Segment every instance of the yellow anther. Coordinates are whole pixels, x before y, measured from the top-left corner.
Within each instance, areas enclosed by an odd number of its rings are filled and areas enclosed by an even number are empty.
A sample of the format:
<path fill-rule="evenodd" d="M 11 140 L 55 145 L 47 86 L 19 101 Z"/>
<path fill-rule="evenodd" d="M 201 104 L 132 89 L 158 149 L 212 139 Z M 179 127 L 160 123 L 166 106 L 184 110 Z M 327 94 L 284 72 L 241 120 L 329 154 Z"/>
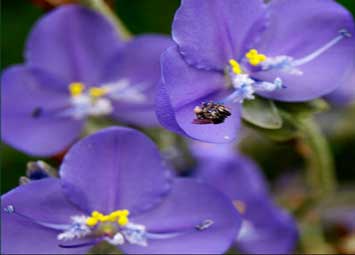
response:
<path fill-rule="evenodd" d="M 231 64 L 232 70 L 235 74 L 241 74 L 242 72 L 242 70 L 239 63 L 235 60 L 234 59 L 230 59 L 229 62 L 230 66 Z"/>
<path fill-rule="evenodd" d="M 93 87 L 89 89 L 89 93 L 91 97 L 99 97 L 103 96 L 107 93 L 107 89 L 102 87 Z"/>
<path fill-rule="evenodd" d="M 93 211 L 92 213 L 92 217 L 98 220 L 100 220 L 104 215 L 97 211 Z"/>
<path fill-rule="evenodd" d="M 109 219 L 111 219 L 109 215 L 103 215 L 105 216 L 101 217 L 100 221 L 103 222 L 107 222 L 111 220 Z"/>
<path fill-rule="evenodd" d="M 129 221 L 128 219 L 129 218 L 125 216 L 121 216 L 118 220 L 118 224 L 121 226 L 123 226 L 127 225 Z"/>
<path fill-rule="evenodd" d="M 245 55 L 251 65 L 256 66 L 267 59 L 267 57 L 263 54 L 259 54 L 257 50 L 256 49 L 252 49 Z"/>
<path fill-rule="evenodd" d="M 129 211 L 127 210 L 122 210 L 121 212 L 123 216 L 128 216 L 129 215 Z"/>
<path fill-rule="evenodd" d="M 258 55 L 258 51 L 255 49 L 251 49 L 246 55 L 246 56 L 248 59 L 253 57 L 257 55 Z"/>
<path fill-rule="evenodd" d="M 72 97 L 73 97 L 81 95 L 85 87 L 83 83 L 78 82 L 74 82 L 69 85 L 69 90 Z"/>
<path fill-rule="evenodd" d="M 90 226 L 88 227 L 93 227 L 94 226 L 98 223 L 98 219 L 97 219 L 93 217 L 89 217 L 86 221 L 86 225 Z"/>

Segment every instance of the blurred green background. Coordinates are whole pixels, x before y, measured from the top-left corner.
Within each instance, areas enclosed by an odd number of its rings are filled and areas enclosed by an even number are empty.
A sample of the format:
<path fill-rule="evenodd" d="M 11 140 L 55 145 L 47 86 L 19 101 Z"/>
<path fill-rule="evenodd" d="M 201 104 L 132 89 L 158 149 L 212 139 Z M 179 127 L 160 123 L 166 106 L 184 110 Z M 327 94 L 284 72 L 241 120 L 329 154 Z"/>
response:
<path fill-rule="evenodd" d="M 9 66 L 23 61 L 23 51 L 26 38 L 36 20 L 38 20 L 45 11 L 44 9 L 29 0 L 3 0 L 1 6 L 1 71 Z M 117 13 L 127 26 L 129 30 L 135 34 L 148 33 L 162 33 L 169 34 L 174 13 L 178 7 L 180 2 L 179 0 L 118 0 L 111 1 Z M 277 145 L 264 140 L 257 149 L 247 149 L 263 168 L 266 174 L 269 178 L 273 178 L 290 167 L 290 162 L 294 162 L 296 169 L 299 165 L 299 158 L 295 152 L 290 148 L 289 144 Z M 354 131 L 347 134 L 332 134 L 330 137 L 332 147 L 336 160 L 338 178 L 342 181 L 350 181 L 355 179 L 355 137 Z M 18 185 L 19 177 L 25 174 L 26 163 L 34 158 L 29 157 L 3 144 L 1 150 L 1 194 Z M 355 0 L 341 0 L 340 2 L 355 14 Z M 58 162 L 54 159 L 50 159 L 47 161 L 57 166 Z M 339 117 L 345 116 L 348 112 L 339 113 Z M 351 119 L 353 120 L 354 115 L 349 115 Z"/>

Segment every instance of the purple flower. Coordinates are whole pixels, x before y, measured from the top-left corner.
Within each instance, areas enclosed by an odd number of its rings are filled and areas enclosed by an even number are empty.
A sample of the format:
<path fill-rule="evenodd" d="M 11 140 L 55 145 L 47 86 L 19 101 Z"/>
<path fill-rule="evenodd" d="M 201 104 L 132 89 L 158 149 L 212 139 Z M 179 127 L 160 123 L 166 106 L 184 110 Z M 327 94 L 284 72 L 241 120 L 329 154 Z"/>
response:
<path fill-rule="evenodd" d="M 266 182 L 260 172 L 260 169 L 251 160 L 244 156 L 236 154 L 230 145 L 222 145 L 202 143 L 193 143 L 192 150 L 198 161 L 196 172 L 196 177 L 210 184 L 226 194 L 232 200 L 235 207 L 241 214 L 243 219 L 242 228 L 235 242 L 235 247 L 243 253 L 260 254 L 285 254 L 293 252 L 297 243 L 298 235 L 296 224 L 293 218 L 280 208 L 275 205 L 271 199 L 266 186 Z"/>
<path fill-rule="evenodd" d="M 236 130 L 240 123 L 240 105 L 245 100 L 252 100 L 256 94 L 271 99 L 290 102 L 310 100 L 328 94 L 339 86 L 349 75 L 353 66 L 355 50 L 354 22 L 350 13 L 334 1 L 328 0 L 302 0 L 298 1 L 274 0 L 268 5 L 261 0 L 183 0 L 175 16 L 172 30 L 173 38 L 177 45 L 167 50 L 162 57 L 162 79 L 159 90 L 157 114 L 162 125 L 173 131 L 199 140 L 218 143 L 229 142 L 236 137 Z"/>
<path fill-rule="evenodd" d="M 86 118 L 90 116 L 108 116 L 113 117 L 121 121 L 141 125 L 157 125 L 154 109 L 155 87 L 160 78 L 160 54 L 167 48 L 172 45 L 171 40 L 164 36 L 156 35 L 147 35 L 139 36 L 127 42 L 120 39 L 114 26 L 104 17 L 97 13 L 79 6 L 69 5 L 56 9 L 41 19 L 33 28 L 26 45 L 25 55 L 26 63 L 8 68 L 2 75 L 2 136 L 5 142 L 17 148 L 30 154 L 45 156 L 54 154 L 63 150 L 78 138 L 85 124 Z"/>
<path fill-rule="evenodd" d="M 117 246 L 126 253 L 162 254 L 167 253 L 190 253 L 215 254 L 224 252 L 232 243 L 240 228 L 241 220 L 229 199 L 214 188 L 191 179 L 172 178 L 164 164 L 155 145 L 144 135 L 134 130 L 125 128 L 108 128 L 86 138 L 74 145 L 67 154 L 60 169 L 60 179 L 50 177 L 28 183 L 17 188 L 2 196 L 1 200 L 2 238 L 2 253 L 57 253 L 84 253 L 94 244 L 105 241 Z"/>
<path fill-rule="evenodd" d="M 342 85 L 333 92 L 325 97 L 329 102 L 335 105 L 340 106 L 345 106 L 347 105 L 355 102 L 355 70 L 354 70 L 350 79 L 346 80 Z"/>

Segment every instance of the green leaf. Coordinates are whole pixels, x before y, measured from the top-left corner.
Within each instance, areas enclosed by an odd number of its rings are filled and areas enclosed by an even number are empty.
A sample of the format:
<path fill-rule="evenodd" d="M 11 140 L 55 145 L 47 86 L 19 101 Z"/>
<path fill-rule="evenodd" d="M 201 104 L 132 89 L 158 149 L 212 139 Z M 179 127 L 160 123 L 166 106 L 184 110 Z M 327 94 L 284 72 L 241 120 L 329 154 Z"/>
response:
<path fill-rule="evenodd" d="M 299 136 L 299 130 L 297 126 L 293 123 L 292 116 L 286 112 L 282 111 L 278 111 L 282 119 L 282 127 L 278 129 L 267 129 L 256 126 L 249 123 L 246 124 L 263 135 L 276 142 L 283 142 L 288 141 L 295 138 Z"/>
<path fill-rule="evenodd" d="M 242 112 L 242 116 L 245 121 L 258 127 L 266 129 L 280 129 L 282 126 L 282 119 L 278 111 L 278 110 L 273 101 L 257 97 L 253 100 L 248 100 L 243 103 Z"/>
<path fill-rule="evenodd" d="M 277 102 L 276 104 L 277 108 L 284 110 L 292 114 L 302 118 L 307 117 L 316 113 L 317 113 L 328 110 L 329 106 L 327 102 L 322 99 L 318 99 L 314 100 L 300 103 L 291 103 Z"/>

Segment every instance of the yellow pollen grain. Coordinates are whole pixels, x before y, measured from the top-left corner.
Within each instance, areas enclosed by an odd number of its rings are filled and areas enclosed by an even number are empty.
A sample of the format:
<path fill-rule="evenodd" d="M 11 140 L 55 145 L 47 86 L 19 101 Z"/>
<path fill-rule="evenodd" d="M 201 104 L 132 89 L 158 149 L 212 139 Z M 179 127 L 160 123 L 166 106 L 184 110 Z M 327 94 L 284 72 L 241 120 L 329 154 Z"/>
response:
<path fill-rule="evenodd" d="M 124 226 L 128 224 L 128 222 L 129 222 L 127 217 L 126 216 L 122 216 L 118 219 L 118 223 L 120 226 Z"/>
<path fill-rule="evenodd" d="M 243 202 L 239 200 L 235 200 L 234 202 L 233 200 L 233 203 L 235 207 L 238 211 L 240 214 L 244 214 L 246 210 L 246 204 Z"/>
<path fill-rule="evenodd" d="M 251 49 L 245 55 L 251 65 L 256 66 L 263 62 L 267 59 L 266 55 L 262 54 L 258 54 L 260 53 L 255 49 Z"/>
<path fill-rule="evenodd" d="M 99 221 L 95 218 L 91 217 L 86 220 L 86 226 L 87 224 L 90 228 L 91 227 L 95 226 L 98 222 Z"/>
<path fill-rule="evenodd" d="M 129 212 L 128 210 L 118 210 L 106 215 L 105 215 L 97 211 L 93 211 L 91 214 L 91 217 L 88 218 L 86 222 L 87 225 L 91 227 L 96 226 L 99 222 L 103 223 L 112 222 L 117 222 L 120 226 L 124 226 L 128 224 L 129 220 L 128 218 Z"/>
<path fill-rule="evenodd" d="M 229 62 L 230 66 L 231 64 L 232 70 L 235 74 L 241 74 L 242 72 L 242 70 L 239 63 L 235 60 L 234 59 L 230 59 Z"/>
<path fill-rule="evenodd" d="M 89 93 L 91 97 L 100 97 L 104 96 L 107 92 L 107 89 L 102 87 L 93 87 L 89 89 Z"/>
<path fill-rule="evenodd" d="M 97 219 L 100 220 L 104 215 L 97 211 L 93 211 L 92 213 L 92 217 Z"/>
<path fill-rule="evenodd" d="M 69 85 L 69 90 L 72 97 L 78 96 L 81 95 L 85 87 L 83 83 L 78 82 L 74 82 L 70 84 Z"/>

